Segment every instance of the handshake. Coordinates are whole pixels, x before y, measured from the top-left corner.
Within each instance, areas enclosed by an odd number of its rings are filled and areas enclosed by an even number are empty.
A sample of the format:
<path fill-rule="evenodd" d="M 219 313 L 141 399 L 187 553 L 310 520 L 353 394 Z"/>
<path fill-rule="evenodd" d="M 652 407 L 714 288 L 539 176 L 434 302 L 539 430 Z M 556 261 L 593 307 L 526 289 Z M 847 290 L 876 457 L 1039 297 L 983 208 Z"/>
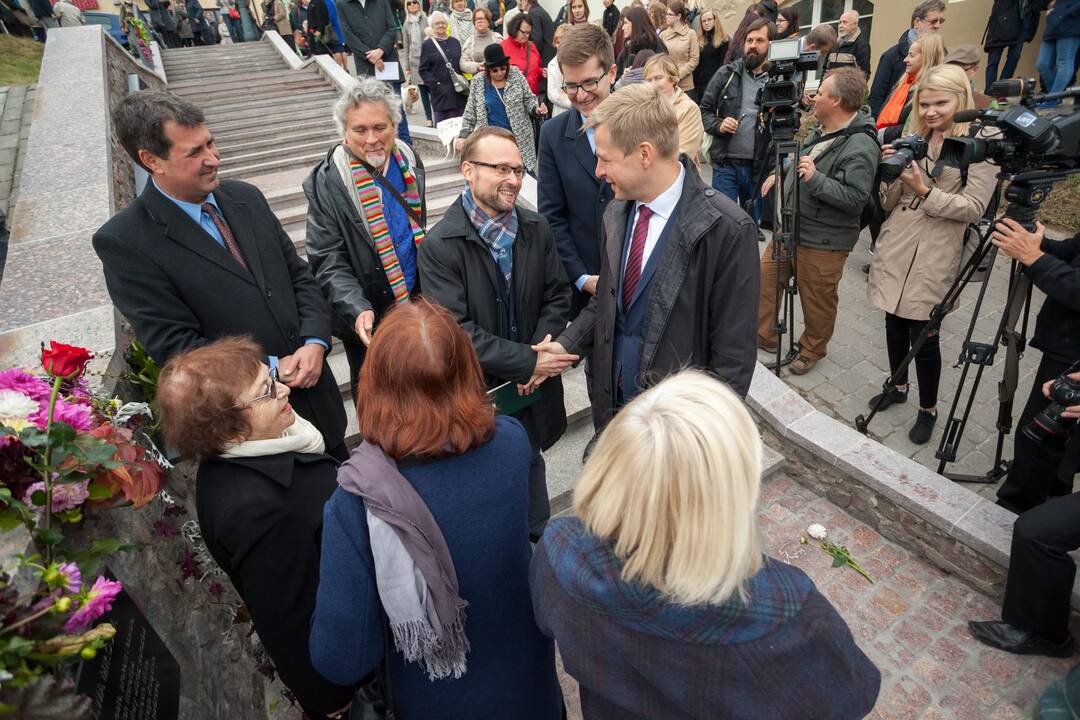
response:
<path fill-rule="evenodd" d="M 530 347 L 537 353 L 537 357 L 532 376 L 527 384 L 517 384 L 518 395 L 530 395 L 548 378 L 560 374 L 573 364 L 579 360 L 579 356 L 568 353 L 560 343 L 553 341 L 550 334 L 537 344 Z"/>

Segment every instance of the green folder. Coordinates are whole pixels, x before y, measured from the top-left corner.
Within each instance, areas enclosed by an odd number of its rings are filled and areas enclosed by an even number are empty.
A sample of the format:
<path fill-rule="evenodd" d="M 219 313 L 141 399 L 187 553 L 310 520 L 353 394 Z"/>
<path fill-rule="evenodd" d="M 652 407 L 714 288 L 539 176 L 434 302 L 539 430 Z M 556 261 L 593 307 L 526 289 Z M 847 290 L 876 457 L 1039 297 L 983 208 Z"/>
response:
<path fill-rule="evenodd" d="M 513 382 L 508 382 L 487 391 L 492 400 L 498 414 L 503 414 L 507 415 L 515 413 L 534 403 L 542 396 L 542 386 L 529 396 L 520 396 L 517 391 L 517 384 Z"/>

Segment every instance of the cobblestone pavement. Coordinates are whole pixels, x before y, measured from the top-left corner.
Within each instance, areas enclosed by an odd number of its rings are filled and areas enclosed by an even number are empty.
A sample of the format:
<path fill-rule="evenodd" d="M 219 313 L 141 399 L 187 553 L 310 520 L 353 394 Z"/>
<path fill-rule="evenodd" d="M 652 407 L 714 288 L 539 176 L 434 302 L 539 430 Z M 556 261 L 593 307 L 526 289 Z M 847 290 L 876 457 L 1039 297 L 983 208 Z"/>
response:
<path fill-rule="evenodd" d="M 828 354 L 807 375 L 797 376 L 783 369 L 781 377 L 817 407 L 854 427 L 857 414 L 868 414 L 868 400 L 880 391 L 889 371 L 884 332 L 884 312 L 871 305 L 867 299 L 867 276 L 861 269 L 870 259 L 867 253 L 868 232 L 847 259 L 839 291 L 840 301 L 836 331 L 828 346 Z M 916 417 L 918 387 L 913 364 L 910 368 L 911 392 L 908 402 L 878 414 L 869 427 L 870 435 L 889 447 L 936 471 L 938 466 L 935 454 L 961 372 L 955 366 L 979 291 L 974 284 L 965 290 L 955 310 L 943 321 L 941 332 L 943 367 L 938 406 L 939 416 L 931 441 L 922 447 L 912 444 L 906 436 Z M 955 462 L 947 466 L 947 471 L 981 475 L 992 468 L 996 442 L 997 388 L 1004 362 L 1004 352 L 999 352 L 994 366 L 985 370 Z M 996 331 L 1006 299 L 1009 264 L 1007 258 L 998 257 L 972 340 L 989 343 Z M 1014 425 L 1026 399 L 1042 353 L 1031 348 L 1021 359 L 1021 370 L 1013 414 Z M 1034 318 L 1045 296 L 1036 289 L 1033 293 L 1029 335 L 1034 329 Z M 968 484 L 970 489 L 992 499 L 998 485 Z M 795 338 L 802 332 L 801 311 L 796 296 Z M 1004 458 L 1012 458 L 1012 435 L 1005 440 Z M 769 356 L 759 352 L 761 362 L 772 362 Z M 963 398 L 970 388 L 974 365 Z M 785 352 L 788 338 L 784 337 Z"/>
<path fill-rule="evenodd" d="M 926 563 L 782 474 L 764 486 L 758 514 L 768 554 L 804 569 L 844 617 L 859 645 L 882 672 L 881 692 L 869 720 L 1018 720 L 1029 716 L 1044 688 L 1067 672 L 1075 660 L 1010 655 L 982 645 L 969 636 L 966 621 L 999 618 L 999 607 L 995 602 Z M 810 522 L 820 522 L 828 528 L 831 539 L 846 546 L 876 582 L 872 586 L 852 570 L 831 568 L 831 557 L 811 546 L 800 544 L 799 539 Z M 571 719 L 580 718 L 575 682 L 560 671 Z"/>

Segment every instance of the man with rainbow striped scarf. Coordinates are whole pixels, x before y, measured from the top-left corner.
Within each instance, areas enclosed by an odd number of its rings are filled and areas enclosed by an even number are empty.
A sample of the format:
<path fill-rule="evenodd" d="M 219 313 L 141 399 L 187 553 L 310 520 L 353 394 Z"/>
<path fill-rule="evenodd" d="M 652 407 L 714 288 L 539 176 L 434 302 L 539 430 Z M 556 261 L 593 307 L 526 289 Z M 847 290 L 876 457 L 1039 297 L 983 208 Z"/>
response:
<path fill-rule="evenodd" d="M 394 133 L 401 116 L 400 99 L 386 83 L 364 76 L 340 97 L 333 114 L 343 137 L 304 181 L 303 188 L 308 200 L 306 249 L 311 268 L 334 313 L 334 334 L 342 339 L 348 360 L 353 398 L 366 348 L 377 325 L 386 312 L 419 292 L 416 264 L 417 247 L 424 238 L 426 228 L 425 175 L 419 156 Z"/>

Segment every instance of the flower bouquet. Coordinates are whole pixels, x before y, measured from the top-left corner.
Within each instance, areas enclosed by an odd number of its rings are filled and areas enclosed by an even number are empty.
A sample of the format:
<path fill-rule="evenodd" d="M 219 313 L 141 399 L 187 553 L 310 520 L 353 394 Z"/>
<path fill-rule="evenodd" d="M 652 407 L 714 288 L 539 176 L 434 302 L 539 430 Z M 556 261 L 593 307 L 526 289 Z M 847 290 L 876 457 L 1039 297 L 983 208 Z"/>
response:
<path fill-rule="evenodd" d="M 84 379 L 85 368 L 92 356 L 87 350 L 54 342 L 42 350 L 42 372 L 37 374 L 18 368 L 0 371 L 0 543 L 22 530 L 33 544 L 27 553 L 2 558 L 6 566 L 0 576 L 0 716 L 79 719 L 89 714 L 89 700 L 78 696 L 62 671 L 66 662 L 91 659 L 116 632 L 110 624 L 89 625 L 109 610 L 122 585 L 101 576 L 91 579 L 103 559 L 115 552 L 138 549 L 115 538 L 96 538 L 87 548 L 65 537 L 64 528 L 81 523 L 87 513 L 128 507 L 141 508 L 158 494 L 168 465 L 145 433 L 153 421 L 147 405 L 94 396 Z"/>

